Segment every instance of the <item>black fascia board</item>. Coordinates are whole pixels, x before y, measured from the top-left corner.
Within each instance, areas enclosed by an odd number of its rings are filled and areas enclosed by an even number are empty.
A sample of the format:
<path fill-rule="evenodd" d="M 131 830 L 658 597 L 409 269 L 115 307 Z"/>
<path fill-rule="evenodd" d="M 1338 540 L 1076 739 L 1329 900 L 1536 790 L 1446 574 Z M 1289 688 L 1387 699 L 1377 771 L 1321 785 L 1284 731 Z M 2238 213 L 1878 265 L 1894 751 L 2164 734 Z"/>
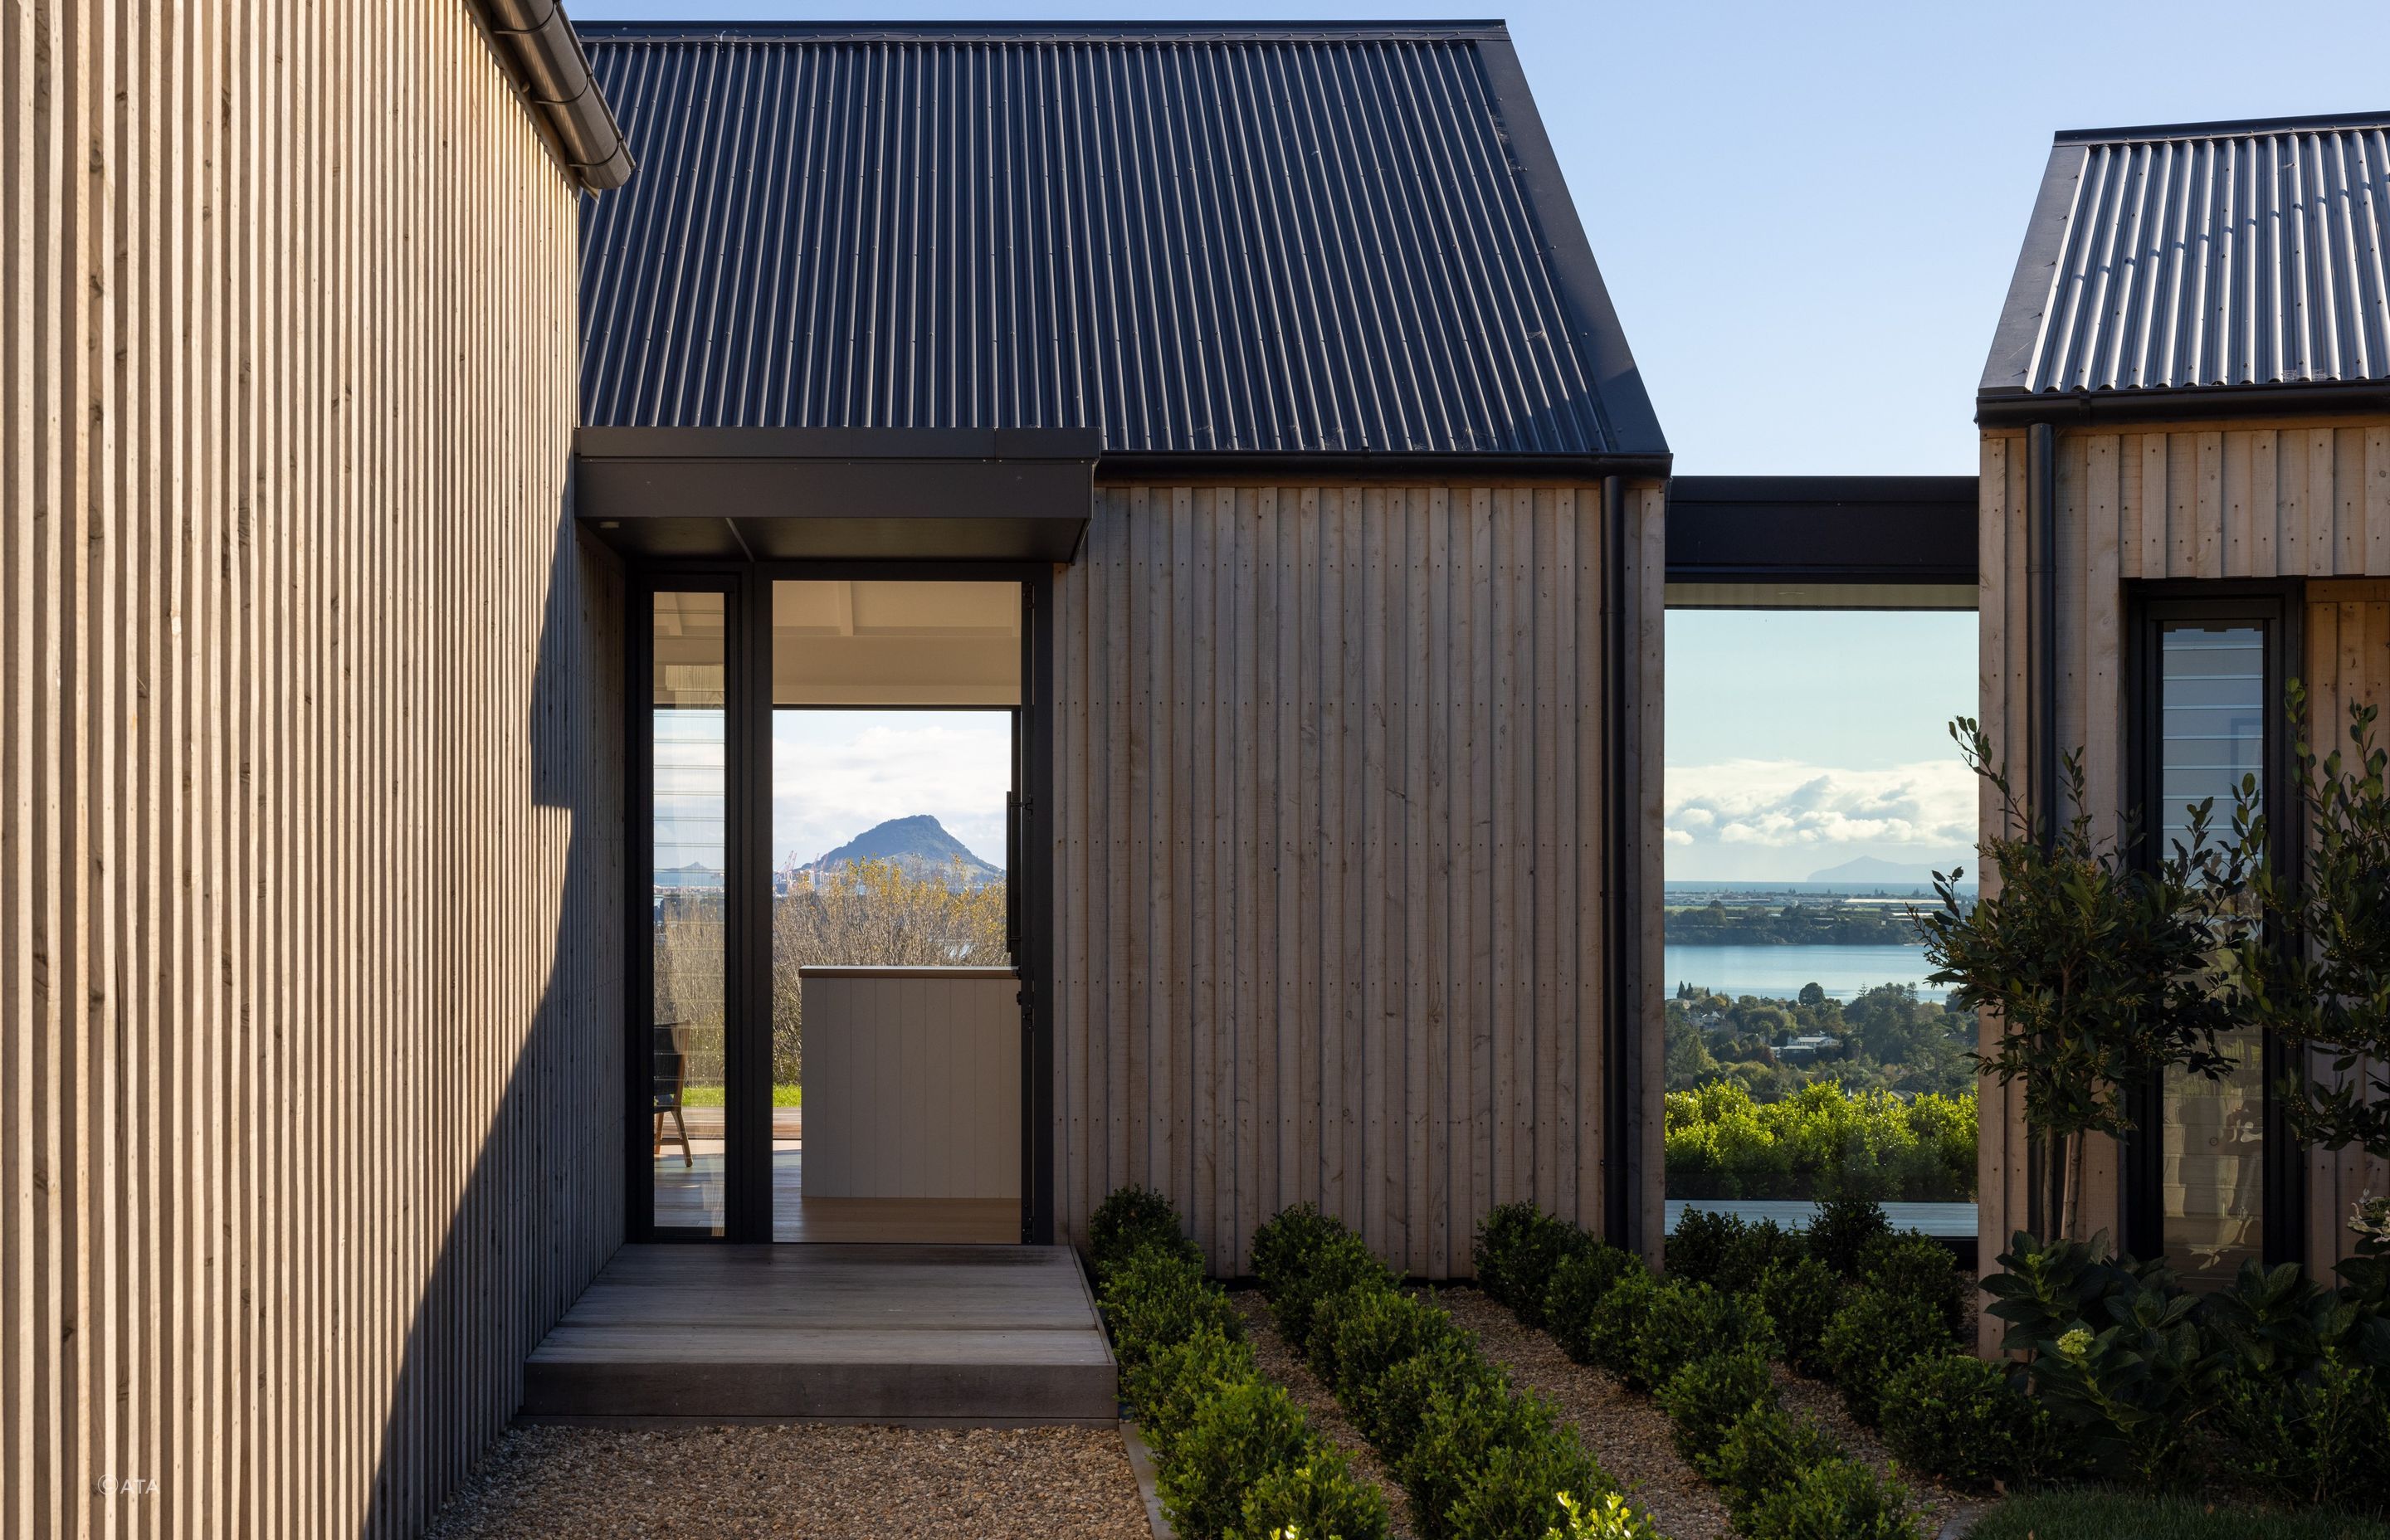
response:
<path fill-rule="evenodd" d="M 1859 584 L 1972 584 L 1979 581 L 1978 478 L 1968 476 L 1903 477 L 1847 476 L 1678 476 L 1669 488 L 1666 521 L 1666 581 L 1673 583 L 1742 583 L 1787 580 Z"/>
<path fill-rule="evenodd" d="M 2306 382 L 2037 392 L 2012 389 L 1979 391 L 1975 420 L 1980 428 L 2018 427 L 2044 421 L 2059 427 L 2281 416 L 2322 416 L 2390 414 L 2390 380 L 2367 379 L 2337 382 Z"/>
<path fill-rule="evenodd" d="M 1096 481 L 1105 483 L 1269 480 L 1290 484 L 1325 484 L 1344 481 L 1420 484 L 1469 481 L 1529 480 L 1591 484 L 1613 475 L 1631 480 L 1664 480 L 1670 474 L 1671 459 L 1665 453 L 1613 455 L 1436 452 L 1105 452 L 1096 468 Z"/>

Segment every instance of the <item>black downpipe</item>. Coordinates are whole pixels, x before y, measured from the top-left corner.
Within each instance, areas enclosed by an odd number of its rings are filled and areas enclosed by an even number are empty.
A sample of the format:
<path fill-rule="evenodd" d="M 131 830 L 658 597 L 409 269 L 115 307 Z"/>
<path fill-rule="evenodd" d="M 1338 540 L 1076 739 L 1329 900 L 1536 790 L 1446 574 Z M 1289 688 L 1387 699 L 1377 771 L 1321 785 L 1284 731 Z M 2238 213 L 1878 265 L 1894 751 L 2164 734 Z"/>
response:
<path fill-rule="evenodd" d="M 2054 848 L 2061 819 L 2057 802 L 2059 787 L 2056 480 L 2053 429 L 2048 421 L 2029 424 L 2026 436 L 2030 597 L 2029 645 L 2034 658 L 2030 730 L 2032 739 L 2029 792 L 2037 822 L 2035 832 L 2046 852 Z M 2048 1209 L 2047 1191 L 2050 1178 L 2043 1143 L 2027 1136 L 2027 1228 L 2037 1236 L 2049 1236 L 2058 1216 Z"/>
<path fill-rule="evenodd" d="M 1631 1168 L 1637 1148 L 1635 1110 L 1638 1103 L 1635 1022 L 1637 953 L 1633 942 L 1643 896 L 1630 886 L 1629 841 L 1633 834 L 1631 810 L 1638 805 L 1627 743 L 1627 658 L 1630 639 L 1625 576 L 1625 490 L 1620 477 L 1609 476 L 1602 481 L 1604 695 L 1607 886 L 1612 898 L 1604 917 L 1608 956 L 1603 1088 L 1603 1227 L 1609 1243 L 1632 1251 L 1638 1243 L 1638 1191 Z"/>

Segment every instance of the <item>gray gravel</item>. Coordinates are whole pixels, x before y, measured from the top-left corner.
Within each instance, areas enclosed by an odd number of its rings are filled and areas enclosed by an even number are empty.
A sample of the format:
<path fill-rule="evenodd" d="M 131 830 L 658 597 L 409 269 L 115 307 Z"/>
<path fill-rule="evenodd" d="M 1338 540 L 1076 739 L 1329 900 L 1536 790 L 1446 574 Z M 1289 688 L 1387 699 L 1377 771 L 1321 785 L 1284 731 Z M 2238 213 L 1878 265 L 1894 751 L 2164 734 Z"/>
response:
<path fill-rule="evenodd" d="M 949 1540 L 1014 1540 L 1061 1535 L 1099 1540 L 1149 1540 L 1151 1531 L 1117 1429 L 927 1430 L 842 1425 L 711 1427 L 670 1431 L 538 1427 L 508 1431 L 428 1531 L 427 1540 L 536 1537 L 769 1536 L 780 1540 L 873 1540 L 895 1536 Z"/>

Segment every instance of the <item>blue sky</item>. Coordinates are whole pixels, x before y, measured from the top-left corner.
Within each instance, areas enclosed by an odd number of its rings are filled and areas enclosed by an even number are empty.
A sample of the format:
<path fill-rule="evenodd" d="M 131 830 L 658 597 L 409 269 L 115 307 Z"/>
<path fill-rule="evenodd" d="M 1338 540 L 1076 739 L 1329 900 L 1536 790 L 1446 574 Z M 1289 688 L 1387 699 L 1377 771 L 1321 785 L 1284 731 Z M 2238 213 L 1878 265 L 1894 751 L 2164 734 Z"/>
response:
<path fill-rule="evenodd" d="M 2055 129 L 2373 109 L 2390 106 L 2390 5 L 2017 4 L 1991 11 L 1948 5 L 1334 3 L 1192 5 L 1038 3 L 814 6 L 737 0 L 572 0 L 575 19 L 1276 18 L 1501 16 L 1509 21 L 1551 139 L 1682 473 L 1972 473 L 1972 398 Z M 1859 853 L 1906 861 L 1949 859 L 1947 719 L 1972 706 L 1974 655 L 1970 617 L 1789 617 L 1680 613 L 1671 617 L 1668 744 L 1671 877 L 1796 877 Z"/>

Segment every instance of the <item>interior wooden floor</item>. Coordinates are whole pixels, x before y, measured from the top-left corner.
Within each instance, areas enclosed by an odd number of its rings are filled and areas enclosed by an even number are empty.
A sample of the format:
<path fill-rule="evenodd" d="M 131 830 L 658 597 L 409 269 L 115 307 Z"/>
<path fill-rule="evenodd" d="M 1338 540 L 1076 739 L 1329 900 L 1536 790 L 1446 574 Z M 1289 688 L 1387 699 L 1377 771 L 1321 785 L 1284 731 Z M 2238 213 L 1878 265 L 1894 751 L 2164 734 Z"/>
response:
<path fill-rule="evenodd" d="M 523 1417 L 535 1421 L 858 1420 L 959 1425 L 1111 1422 L 1117 1415 L 1115 1366 L 1074 1255 L 1063 1247 L 815 1244 L 804 1246 L 629 1245 L 623 1248 L 526 1362 Z"/>
<path fill-rule="evenodd" d="M 803 1191 L 802 1139 L 775 1137 L 773 1161 L 774 1214 L 773 1238 L 776 1242 L 971 1244 L 1017 1244 L 1022 1238 L 1022 1209 L 1017 1200 L 805 1198 Z M 669 1145 L 655 1163 L 655 1221 L 661 1226 L 715 1229 L 723 1213 L 724 1161 L 721 1138 L 692 1132 L 691 1149 L 685 1154 L 677 1144 Z"/>

